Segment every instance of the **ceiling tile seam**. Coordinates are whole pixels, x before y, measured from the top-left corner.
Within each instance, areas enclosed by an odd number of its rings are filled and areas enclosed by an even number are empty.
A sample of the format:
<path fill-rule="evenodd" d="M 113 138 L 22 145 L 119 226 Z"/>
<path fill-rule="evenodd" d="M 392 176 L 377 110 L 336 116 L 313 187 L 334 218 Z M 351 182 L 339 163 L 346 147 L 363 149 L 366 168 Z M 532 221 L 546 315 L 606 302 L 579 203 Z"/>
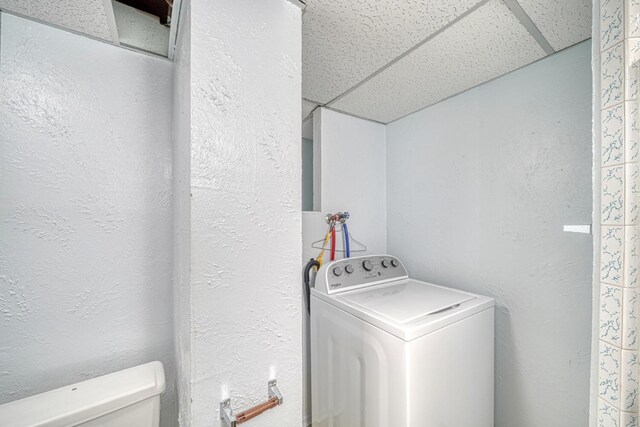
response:
<path fill-rule="evenodd" d="M 358 88 L 413 52 L 446 30 L 488 3 L 491 0 L 483 0 L 478 3 L 427 37 L 399 55 L 389 62 L 353 86 L 323 105 L 326 106 L 336 102 Z"/>
<path fill-rule="evenodd" d="M 316 101 L 305 97 L 301 97 L 303 98 L 301 99 L 310 103 L 318 104 L 319 105 L 323 105 L 323 103 L 321 102 Z"/>
<path fill-rule="evenodd" d="M 319 107 L 327 107 L 323 103 L 316 101 L 303 97 L 302 98 L 303 101 L 307 101 L 309 103 L 316 104 L 316 105 L 307 116 L 302 119 L 302 122 L 304 122 L 310 118 L 315 110 Z"/>
<path fill-rule="evenodd" d="M 546 53 L 548 55 L 556 53 L 555 49 L 550 44 L 529 16 L 524 10 L 517 0 L 502 0 L 520 22 Z"/>
<path fill-rule="evenodd" d="M 312 118 L 314 111 L 320 107 L 324 107 L 320 105 L 316 105 L 307 116 L 306 116 L 302 119 L 302 123 L 303 123 L 308 120 Z"/>
<path fill-rule="evenodd" d="M 168 57 L 138 48 L 132 48 L 123 44 L 116 44 L 109 40 L 101 38 L 91 35 L 56 24 L 44 21 L 18 13 L 0 8 L 0 14 L 6 14 L 10 15 L 33 22 L 53 28 L 85 38 L 88 38 L 95 41 L 136 53 L 137 53 L 172 62 Z"/>
<path fill-rule="evenodd" d="M 290 3 L 297 7 L 304 13 L 304 12 L 306 9 L 307 5 L 305 0 L 286 0 Z"/>
<path fill-rule="evenodd" d="M 325 105 L 318 105 L 313 111 L 319 107 L 320 107 L 336 112 L 350 116 L 356 118 L 370 122 L 383 125 L 386 126 L 387 123 L 382 122 L 372 119 L 361 116 L 345 111 L 332 107 Z"/>
<path fill-rule="evenodd" d="M 386 125 L 390 124 L 403 119 L 422 110 L 432 107 L 458 96 L 499 79 L 527 67 L 551 57 L 551 55 L 546 55 L 532 62 L 516 68 L 506 73 L 483 82 L 451 95 L 438 101 L 420 108 L 387 122 Z M 590 40 L 589 38 L 562 49 L 555 53 L 556 54 L 574 47 L 582 43 L 584 43 Z"/>

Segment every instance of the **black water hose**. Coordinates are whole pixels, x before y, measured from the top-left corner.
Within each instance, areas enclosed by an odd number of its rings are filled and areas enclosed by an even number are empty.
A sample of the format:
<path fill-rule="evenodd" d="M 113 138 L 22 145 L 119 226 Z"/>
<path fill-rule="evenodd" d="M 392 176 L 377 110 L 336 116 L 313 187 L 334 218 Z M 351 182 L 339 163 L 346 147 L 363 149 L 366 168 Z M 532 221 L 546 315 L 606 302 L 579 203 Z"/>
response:
<path fill-rule="evenodd" d="M 320 264 L 316 259 L 311 258 L 305 267 L 303 276 L 304 280 L 304 287 L 306 303 L 308 314 L 310 314 L 310 275 L 311 271 L 314 267 L 318 269 L 320 268 Z"/>

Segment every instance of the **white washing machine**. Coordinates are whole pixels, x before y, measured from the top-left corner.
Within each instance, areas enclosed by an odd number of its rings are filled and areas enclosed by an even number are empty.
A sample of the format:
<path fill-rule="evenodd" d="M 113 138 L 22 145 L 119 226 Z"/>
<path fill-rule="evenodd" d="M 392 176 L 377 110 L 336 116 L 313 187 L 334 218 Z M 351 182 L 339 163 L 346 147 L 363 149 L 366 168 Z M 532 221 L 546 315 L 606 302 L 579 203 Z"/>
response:
<path fill-rule="evenodd" d="M 385 255 L 344 259 L 326 264 L 319 270 L 311 296 L 312 420 L 312 426 L 317 427 L 492 427 L 494 419 L 494 300 L 490 298 L 410 279 L 402 263 L 396 257 Z"/>

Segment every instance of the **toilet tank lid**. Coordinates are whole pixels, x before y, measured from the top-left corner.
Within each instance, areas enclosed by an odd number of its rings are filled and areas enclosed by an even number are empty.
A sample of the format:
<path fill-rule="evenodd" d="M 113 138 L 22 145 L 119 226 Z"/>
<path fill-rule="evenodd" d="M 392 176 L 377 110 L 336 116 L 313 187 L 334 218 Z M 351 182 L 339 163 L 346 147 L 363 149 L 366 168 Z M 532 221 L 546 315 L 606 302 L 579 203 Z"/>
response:
<path fill-rule="evenodd" d="M 163 366 L 161 362 L 155 361 L 50 391 L 5 404 L 0 406 L 0 426 L 44 426 L 48 427 L 76 425 L 88 421 L 162 393 L 165 389 L 165 379 Z"/>

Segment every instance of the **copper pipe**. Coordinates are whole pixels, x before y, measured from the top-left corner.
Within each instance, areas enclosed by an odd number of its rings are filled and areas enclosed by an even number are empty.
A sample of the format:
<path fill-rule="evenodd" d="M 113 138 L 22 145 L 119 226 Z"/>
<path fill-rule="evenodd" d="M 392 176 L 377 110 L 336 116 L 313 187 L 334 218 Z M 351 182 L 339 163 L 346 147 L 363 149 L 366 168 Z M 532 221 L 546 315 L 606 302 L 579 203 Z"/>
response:
<path fill-rule="evenodd" d="M 256 417 L 266 411 L 275 407 L 279 405 L 279 401 L 277 397 L 273 396 L 267 401 L 251 408 L 241 412 L 236 415 L 236 420 L 237 424 L 241 424 L 250 420 Z"/>

